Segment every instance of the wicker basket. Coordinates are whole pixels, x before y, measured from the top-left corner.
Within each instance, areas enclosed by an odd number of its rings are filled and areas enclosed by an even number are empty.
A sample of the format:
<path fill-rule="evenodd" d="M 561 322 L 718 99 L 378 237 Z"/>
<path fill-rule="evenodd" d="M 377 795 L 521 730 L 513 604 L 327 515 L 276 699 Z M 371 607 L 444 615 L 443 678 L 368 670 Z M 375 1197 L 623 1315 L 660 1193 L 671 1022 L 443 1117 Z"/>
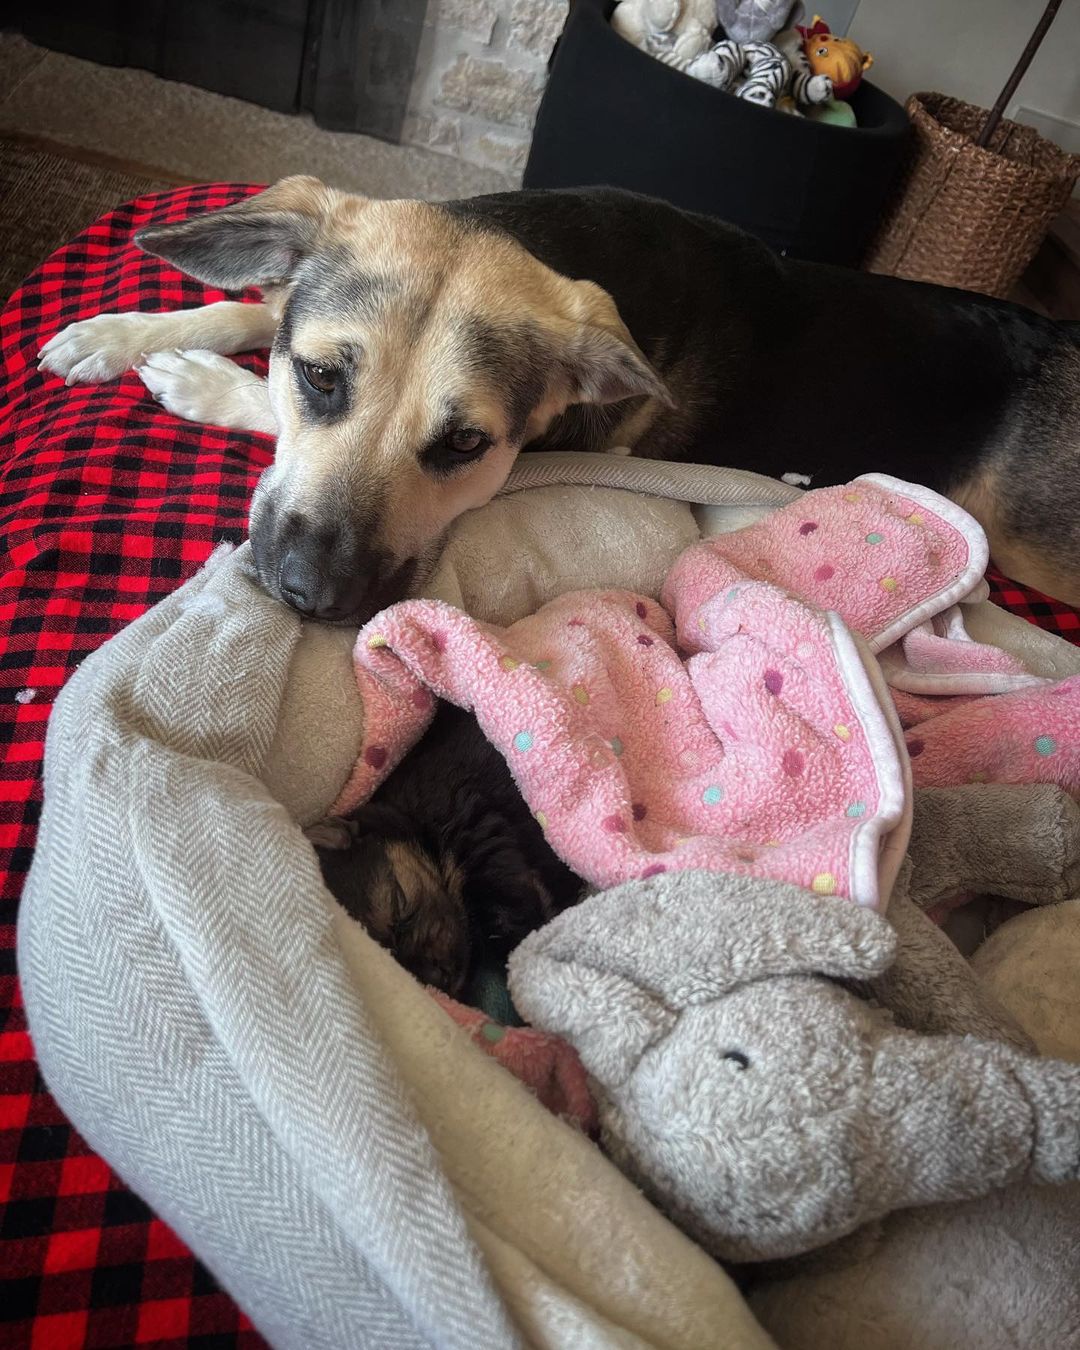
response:
<path fill-rule="evenodd" d="M 1041 244 L 1050 224 L 1065 206 L 1080 174 L 1080 157 L 1067 154 L 1033 130 L 1003 118 L 985 149 L 974 142 L 988 115 L 985 110 L 939 93 L 912 94 L 906 105 L 913 129 L 909 151 L 891 207 L 864 264 L 869 270 L 1006 297 Z"/>

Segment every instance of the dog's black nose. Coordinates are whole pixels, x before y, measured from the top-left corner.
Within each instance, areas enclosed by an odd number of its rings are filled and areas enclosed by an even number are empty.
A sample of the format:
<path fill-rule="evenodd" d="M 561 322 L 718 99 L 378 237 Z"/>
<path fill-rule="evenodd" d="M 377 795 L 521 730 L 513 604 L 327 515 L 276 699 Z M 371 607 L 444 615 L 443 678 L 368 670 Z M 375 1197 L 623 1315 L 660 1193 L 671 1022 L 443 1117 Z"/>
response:
<path fill-rule="evenodd" d="M 282 562 L 279 573 L 279 585 L 282 598 L 299 611 L 306 614 L 316 614 L 320 607 L 320 593 L 323 585 L 316 568 L 295 549 L 289 551 Z"/>
<path fill-rule="evenodd" d="M 306 615 L 326 620 L 336 620 L 352 617 L 364 587 L 363 583 L 352 579 L 336 578 L 321 569 L 305 556 L 302 550 L 294 548 L 287 552 L 279 571 L 279 588 L 281 596 L 289 605 Z"/>

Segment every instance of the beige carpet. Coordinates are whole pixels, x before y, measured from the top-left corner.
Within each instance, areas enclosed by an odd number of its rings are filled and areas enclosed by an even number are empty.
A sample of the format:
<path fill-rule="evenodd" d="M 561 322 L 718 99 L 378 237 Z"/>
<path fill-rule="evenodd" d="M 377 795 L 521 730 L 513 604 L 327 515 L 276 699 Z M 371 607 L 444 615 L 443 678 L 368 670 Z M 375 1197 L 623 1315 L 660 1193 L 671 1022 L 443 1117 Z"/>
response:
<path fill-rule="evenodd" d="M 30 138 L 0 137 L 0 301 L 5 300 L 37 265 L 105 212 L 140 194 L 164 189 L 186 181 L 161 171 L 66 148 Z"/>
<path fill-rule="evenodd" d="M 509 176 L 414 146 L 389 144 L 367 136 L 321 129 L 308 117 L 276 112 L 134 69 L 101 66 L 56 52 L 46 52 L 14 34 L 0 32 L 0 134 L 43 137 L 77 155 L 86 150 L 145 165 L 157 165 L 192 182 L 268 183 L 293 173 L 312 174 L 337 187 L 373 197 L 442 200 L 504 190 L 517 184 Z"/>

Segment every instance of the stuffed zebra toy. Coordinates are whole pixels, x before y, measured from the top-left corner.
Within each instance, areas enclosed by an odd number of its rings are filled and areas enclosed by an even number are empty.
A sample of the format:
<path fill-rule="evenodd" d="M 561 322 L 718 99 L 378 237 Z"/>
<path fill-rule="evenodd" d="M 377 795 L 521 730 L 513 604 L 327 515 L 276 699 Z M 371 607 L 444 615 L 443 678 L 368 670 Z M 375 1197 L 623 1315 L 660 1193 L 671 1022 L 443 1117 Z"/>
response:
<path fill-rule="evenodd" d="M 771 43 L 761 42 L 738 43 L 731 40 L 725 40 L 716 44 L 688 67 L 687 73 L 749 101 L 771 108 L 786 86 L 790 75 L 790 67 L 783 53 Z"/>
<path fill-rule="evenodd" d="M 793 98 L 795 105 L 826 102 L 832 95 L 832 85 L 828 77 L 813 76 L 799 40 L 794 48 L 783 50 L 775 43 L 763 42 L 739 43 L 725 39 L 691 62 L 686 73 L 739 97 L 766 107 L 774 107 L 782 97 Z"/>

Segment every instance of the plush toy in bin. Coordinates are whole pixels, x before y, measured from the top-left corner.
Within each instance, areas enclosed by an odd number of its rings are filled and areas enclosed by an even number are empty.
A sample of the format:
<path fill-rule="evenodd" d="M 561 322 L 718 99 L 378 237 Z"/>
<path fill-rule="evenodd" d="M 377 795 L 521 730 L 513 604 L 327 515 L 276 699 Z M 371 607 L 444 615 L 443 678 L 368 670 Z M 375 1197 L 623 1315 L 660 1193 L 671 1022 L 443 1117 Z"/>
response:
<path fill-rule="evenodd" d="M 741 43 L 725 39 L 691 62 L 687 69 L 688 74 L 743 99 L 772 108 L 786 90 L 791 78 L 791 67 L 782 52 L 770 42 Z"/>
<path fill-rule="evenodd" d="M 803 11 L 800 0 L 665 0 L 620 0 L 612 14 L 611 25 L 623 38 L 665 64 L 742 99 L 765 106 L 842 125 L 855 125 L 851 111 L 839 100 L 852 92 L 872 59 L 847 39 L 834 37 L 817 15 L 811 28 L 795 26 Z"/>
<path fill-rule="evenodd" d="M 814 75 L 827 77 L 831 80 L 833 92 L 838 99 L 847 99 L 855 92 L 864 74 L 873 64 L 873 55 L 865 52 L 852 40 L 832 34 L 827 23 L 816 14 L 811 27 L 798 27 L 797 31 L 802 37 L 805 56 Z"/>
<path fill-rule="evenodd" d="M 717 23 L 715 0 L 620 0 L 611 16 L 611 25 L 620 36 L 667 65 L 685 72 L 693 61 L 709 50 Z"/>

